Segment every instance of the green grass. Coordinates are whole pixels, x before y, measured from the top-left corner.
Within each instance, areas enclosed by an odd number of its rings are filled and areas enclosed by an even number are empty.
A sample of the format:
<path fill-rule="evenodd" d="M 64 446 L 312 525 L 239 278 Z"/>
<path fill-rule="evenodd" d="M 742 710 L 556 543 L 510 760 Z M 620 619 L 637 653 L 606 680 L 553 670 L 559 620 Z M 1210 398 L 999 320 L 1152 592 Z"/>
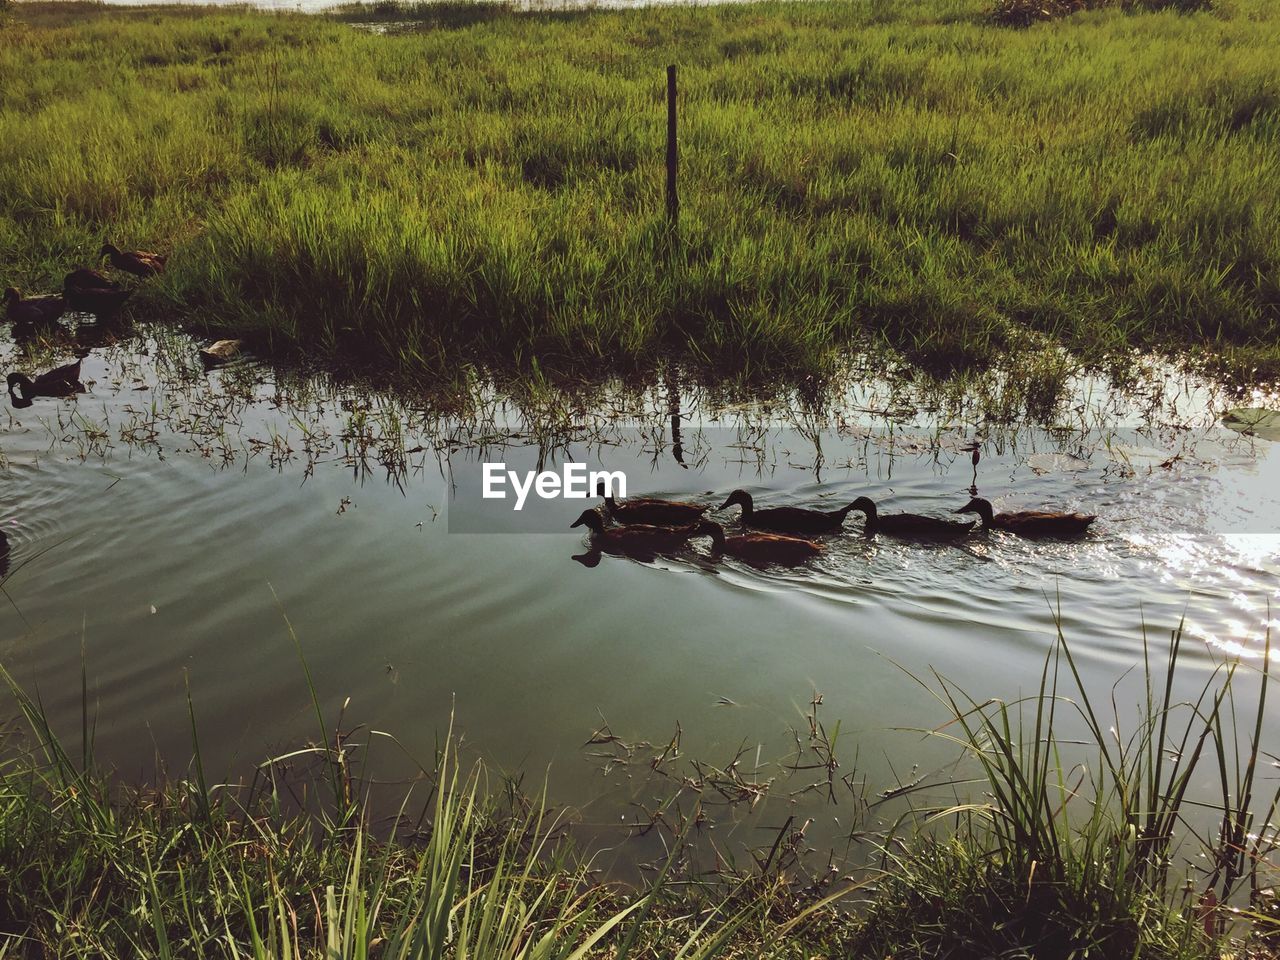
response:
<path fill-rule="evenodd" d="M 1103 716 L 1084 687 L 1065 639 L 1048 652 L 1038 690 L 1018 702 L 973 701 L 939 675 L 918 681 L 943 705 L 947 722 L 934 730 L 970 759 L 955 772 L 896 787 L 871 805 L 888 815 L 859 826 L 870 856 L 830 860 L 786 824 L 750 858 L 707 836 L 702 792 L 720 799 L 761 789 L 733 766 L 676 765 L 674 745 L 621 745 L 640 764 L 670 777 L 659 820 L 665 853 L 637 886 L 610 881 L 575 841 L 572 818 L 522 794 L 513 781 L 492 787 L 482 765 L 466 768 L 450 735 L 429 767 L 387 807 L 358 761 L 362 746 L 317 713 L 320 740 L 261 765 L 247 783 L 211 784 L 201 766 L 194 710 L 192 774 L 143 787 L 124 784 L 94 762 L 86 683 L 80 751 L 69 750 L 50 727 L 41 706 L 0 669 L 30 728 L 0 753 L 0 957 L 461 958 L 527 960 L 873 957 L 1127 957 L 1211 960 L 1230 950 L 1266 958 L 1280 929 L 1274 887 L 1277 794 L 1264 795 L 1259 763 L 1271 755 L 1260 740 L 1270 675 L 1227 661 L 1206 672 L 1200 695 L 1188 703 L 1172 694 L 1183 648 L 1180 630 L 1163 655 L 1143 644 L 1146 685 L 1135 707 Z M 841 785 L 836 737 L 818 720 L 816 699 L 807 734 L 797 734 L 798 759 L 782 762 L 808 781 L 823 767 L 833 788 Z M 603 730 L 591 742 L 619 743 Z M 706 872 L 708 848 L 719 868 Z"/>
<path fill-rule="evenodd" d="M 6 285 L 54 287 L 69 266 L 90 260 L 103 239 L 173 252 L 170 271 L 134 309 L 196 320 L 271 342 L 431 365 L 463 359 L 626 368 L 668 353 L 737 367 L 816 368 L 847 347 L 884 347 L 941 370 L 979 365 L 1000 352 L 1057 342 L 1089 360 L 1135 347 L 1209 355 L 1243 376 L 1280 372 L 1280 60 L 1280 11 L 1271 0 L 1226 0 L 1210 13 L 1092 11 L 1022 30 L 991 24 L 985 0 L 826 1 L 530 14 L 456 4 L 377 9 L 375 19 L 418 18 L 423 29 L 374 36 L 334 17 L 56 4 L 17 4 L 0 32 L 0 260 Z M 681 223 L 673 236 L 663 217 L 664 67 L 681 66 Z"/>

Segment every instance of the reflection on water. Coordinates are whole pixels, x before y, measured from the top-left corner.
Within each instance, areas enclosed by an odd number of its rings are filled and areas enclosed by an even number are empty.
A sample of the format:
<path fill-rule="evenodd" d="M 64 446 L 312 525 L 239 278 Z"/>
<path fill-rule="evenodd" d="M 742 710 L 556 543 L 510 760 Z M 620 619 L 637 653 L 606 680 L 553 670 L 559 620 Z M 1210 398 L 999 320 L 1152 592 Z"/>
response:
<path fill-rule="evenodd" d="M 308 703 L 282 614 L 288 614 L 328 707 L 352 697 L 351 716 L 396 734 L 410 752 L 427 756 L 453 710 L 472 743 L 506 768 L 553 769 L 553 788 L 576 803 L 611 789 L 580 756 L 602 713 L 618 734 L 638 740 L 683 725 L 685 754 L 698 756 L 742 747 L 777 756 L 817 689 L 858 749 L 866 783 L 890 785 L 930 754 L 916 738 L 896 739 L 889 728 L 928 725 L 937 710 L 900 670 L 934 667 L 977 696 L 1013 697 L 1033 687 L 1059 618 L 1088 681 L 1104 691 L 1141 656 L 1144 624 L 1157 641 L 1185 616 L 1205 670 L 1218 655 L 1260 657 L 1280 599 L 1280 445 L 1224 430 L 1218 420 L 1229 400 L 1209 384 L 1156 368 L 1128 392 L 1082 376 L 1036 425 L 1019 418 L 998 377 L 962 390 L 850 372 L 818 395 L 746 399 L 668 376 L 651 387 L 612 383 L 562 393 L 544 384 L 501 385 L 478 379 L 463 393 L 391 396 L 242 360 L 209 372 L 186 337 L 157 332 L 100 341 L 82 365 L 87 394 L 6 411 L 0 419 L 0 515 L 11 551 L 0 610 L 0 659 L 39 691 L 59 727 L 79 730 L 81 647 L 97 697 L 100 749 L 129 771 L 142 772 L 153 758 L 188 755 L 181 675 L 190 671 L 207 762 L 230 770 L 310 735 Z M 1092 534 L 1076 541 L 1029 541 L 999 532 L 933 545 L 862 536 L 856 515 L 813 563 L 790 569 L 711 559 L 707 540 L 651 563 L 591 554 L 570 522 L 583 505 L 560 503 L 546 533 L 452 533 L 462 477 L 484 458 L 542 466 L 581 456 L 625 464 L 633 492 L 710 502 L 741 486 L 761 505 L 839 506 L 864 493 L 888 509 L 945 514 L 977 491 L 1000 510 L 1042 506 L 1100 514 Z M 46 369 L 60 361 L 56 346 L 45 358 L 0 339 L 4 368 Z"/>

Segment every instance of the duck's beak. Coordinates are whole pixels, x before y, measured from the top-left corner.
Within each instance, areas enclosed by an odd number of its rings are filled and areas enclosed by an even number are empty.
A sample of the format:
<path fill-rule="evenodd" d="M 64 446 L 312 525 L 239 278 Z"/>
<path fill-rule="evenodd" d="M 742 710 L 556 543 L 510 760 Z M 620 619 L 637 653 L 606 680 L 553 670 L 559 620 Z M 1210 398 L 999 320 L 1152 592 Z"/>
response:
<path fill-rule="evenodd" d="M 966 507 L 957 508 L 952 513 L 958 514 L 970 512 L 970 508 L 966 506 Z"/>
<path fill-rule="evenodd" d="M 579 519 L 574 521 L 570 526 L 571 529 L 578 527 L 583 525 L 583 521 L 580 517 Z"/>

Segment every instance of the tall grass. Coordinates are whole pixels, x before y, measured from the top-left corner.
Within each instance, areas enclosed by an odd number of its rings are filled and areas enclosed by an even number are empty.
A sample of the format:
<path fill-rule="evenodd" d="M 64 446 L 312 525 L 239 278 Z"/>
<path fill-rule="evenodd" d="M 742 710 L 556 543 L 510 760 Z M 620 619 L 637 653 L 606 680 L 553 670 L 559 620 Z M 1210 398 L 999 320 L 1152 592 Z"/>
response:
<path fill-rule="evenodd" d="M 175 252 L 150 306 L 264 338 L 418 362 L 471 357 L 626 365 L 674 348 L 694 358 L 763 366 L 814 365 L 837 346 L 884 344 L 918 361 L 953 369 L 1048 339 L 1089 357 L 1133 346 L 1207 350 L 1239 369 L 1278 370 L 1278 170 L 1280 12 L 1267 0 L 1234 0 L 1212 13 L 1098 11 L 1021 31 L 991 25 L 981 0 L 834 2 L 524 14 L 505 9 L 404 8 L 424 26 L 379 37 L 330 19 L 268 14 L 23 5 L 0 41 L 0 259 L 9 284 L 48 288 L 70 264 L 89 259 L 103 238 Z M 662 219 L 663 67 L 681 65 L 682 220 L 673 236 Z"/>

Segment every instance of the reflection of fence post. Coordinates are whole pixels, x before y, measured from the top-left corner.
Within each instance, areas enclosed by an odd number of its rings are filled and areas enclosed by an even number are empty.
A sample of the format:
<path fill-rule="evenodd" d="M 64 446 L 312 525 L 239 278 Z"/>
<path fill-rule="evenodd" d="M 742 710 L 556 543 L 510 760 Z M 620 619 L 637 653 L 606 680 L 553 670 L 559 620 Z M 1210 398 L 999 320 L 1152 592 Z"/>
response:
<path fill-rule="evenodd" d="M 667 113 L 666 198 L 667 216 L 673 226 L 678 222 L 679 206 L 677 187 L 677 165 L 678 161 L 677 138 L 677 74 L 675 65 L 668 65 L 667 70 Z"/>

